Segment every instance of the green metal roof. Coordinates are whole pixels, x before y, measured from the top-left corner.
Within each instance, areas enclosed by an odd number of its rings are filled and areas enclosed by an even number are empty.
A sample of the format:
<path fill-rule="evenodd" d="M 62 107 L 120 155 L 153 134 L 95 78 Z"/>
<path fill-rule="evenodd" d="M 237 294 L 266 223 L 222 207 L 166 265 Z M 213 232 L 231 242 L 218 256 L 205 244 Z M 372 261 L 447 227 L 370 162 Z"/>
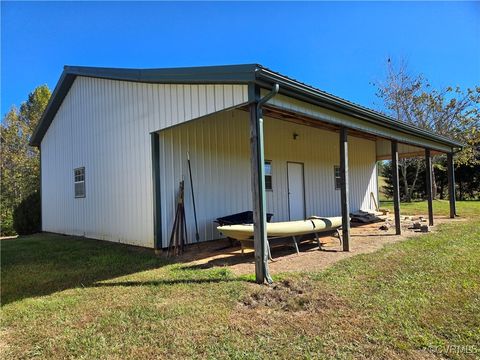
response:
<path fill-rule="evenodd" d="M 256 84 L 262 87 L 270 88 L 277 82 L 280 86 L 280 93 L 304 101 L 389 128 L 443 144 L 455 148 L 463 147 L 461 143 L 405 123 L 396 120 L 381 113 L 348 101 L 271 70 L 258 64 L 235 65 L 176 68 L 146 69 L 134 69 L 66 66 L 55 88 L 48 105 L 30 141 L 31 146 L 40 146 L 42 139 L 55 116 L 69 90 L 77 76 L 93 77 L 114 80 L 153 83 L 184 84 Z"/>

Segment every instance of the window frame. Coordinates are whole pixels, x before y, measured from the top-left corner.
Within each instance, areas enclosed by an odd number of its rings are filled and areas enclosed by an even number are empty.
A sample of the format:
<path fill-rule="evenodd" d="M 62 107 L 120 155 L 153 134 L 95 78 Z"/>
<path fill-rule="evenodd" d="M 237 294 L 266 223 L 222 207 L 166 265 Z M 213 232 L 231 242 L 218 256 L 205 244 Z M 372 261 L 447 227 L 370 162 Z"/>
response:
<path fill-rule="evenodd" d="M 341 190 L 341 177 L 340 166 L 338 165 L 334 165 L 334 186 L 335 190 Z M 337 173 L 338 171 L 338 175 L 337 177 Z"/>
<path fill-rule="evenodd" d="M 265 190 L 268 191 L 273 191 L 273 181 L 272 160 L 264 160 L 264 172 L 265 186 Z M 270 188 L 267 187 L 267 177 L 270 177 Z M 265 169 L 267 165 L 268 164 L 270 168 L 270 171 L 267 175 L 266 169 Z"/>
<path fill-rule="evenodd" d="M 85 171 L 85 167 L 83 166 L 84 167 L 79 167 L 74 169 L 74 198 L 85 198 L 86 196 L 86 185 L 85 178 L 86 180 Z M 82 184 L 83 186 L 83 194 L 79 195 L 77 195 L 77 184 Z M 77 170 L 78 171 L 82 172 L 79 174 L 77 174 Z"/>

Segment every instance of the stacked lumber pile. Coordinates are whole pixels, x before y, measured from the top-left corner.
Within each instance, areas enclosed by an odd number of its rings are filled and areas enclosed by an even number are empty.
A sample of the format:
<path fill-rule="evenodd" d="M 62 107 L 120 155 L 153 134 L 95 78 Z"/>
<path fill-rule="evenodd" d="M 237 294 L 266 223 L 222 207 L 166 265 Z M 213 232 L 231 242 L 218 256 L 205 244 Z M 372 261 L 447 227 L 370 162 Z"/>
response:
<path fill-rule="evenodd" d="M 361 210 L 358 211 L 350 214 L 351 223 L 352 222 L 360 223 L 364 223 L 366 224 L 371 223 L 380 222 L 385 220 L 385 216 L 382 211 L 381 213 L 380 211 L 370 212 L 369 212 Z"/>

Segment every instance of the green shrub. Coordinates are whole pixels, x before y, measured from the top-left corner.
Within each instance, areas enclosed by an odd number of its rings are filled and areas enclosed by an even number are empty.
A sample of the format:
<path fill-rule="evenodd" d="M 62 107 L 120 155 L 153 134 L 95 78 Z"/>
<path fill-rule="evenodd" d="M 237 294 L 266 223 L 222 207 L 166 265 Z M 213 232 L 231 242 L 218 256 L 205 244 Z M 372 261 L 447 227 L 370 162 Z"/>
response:
<path fill-rule="evenodd" d="M 1 212 L 0 232 L 0 236 L 9 236 L 16 235 L 16 233 L 13 226 L 13 216 L 11 211 L 9 212 L 4 211 L 6 212 Z"/>
<path fill-rule="evenodd" d="M 14 211 L 13 218 L 13 226 L 18 235 L 22 235 L 35 233 L 41 231 L 41 207 L 40 194 L 37 192 L 33 193 L 23 200 Z"/>

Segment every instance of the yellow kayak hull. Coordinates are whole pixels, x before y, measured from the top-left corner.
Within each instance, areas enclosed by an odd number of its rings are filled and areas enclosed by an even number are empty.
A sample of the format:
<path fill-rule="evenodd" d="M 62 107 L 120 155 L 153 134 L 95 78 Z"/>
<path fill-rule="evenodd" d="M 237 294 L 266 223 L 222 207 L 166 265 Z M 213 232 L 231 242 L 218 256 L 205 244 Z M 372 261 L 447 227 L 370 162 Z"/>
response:
<path fill-rule="evenodd" d="M 271 238 L 278 237 L 285 237 L 317 233 L 338 229 L 342 224 L 342 217 L 327 217 L 325 218 L 315 217 L 310 219 L 297 221 L 267 223 L 267 237 Z M 254 229 L 253 224 L 243 224 L 241 225 L 232 225 L 218 226 L 217 230 L 224 235 L 231 238 L 239 240 L 244 240 L 253 239 Z"/>

